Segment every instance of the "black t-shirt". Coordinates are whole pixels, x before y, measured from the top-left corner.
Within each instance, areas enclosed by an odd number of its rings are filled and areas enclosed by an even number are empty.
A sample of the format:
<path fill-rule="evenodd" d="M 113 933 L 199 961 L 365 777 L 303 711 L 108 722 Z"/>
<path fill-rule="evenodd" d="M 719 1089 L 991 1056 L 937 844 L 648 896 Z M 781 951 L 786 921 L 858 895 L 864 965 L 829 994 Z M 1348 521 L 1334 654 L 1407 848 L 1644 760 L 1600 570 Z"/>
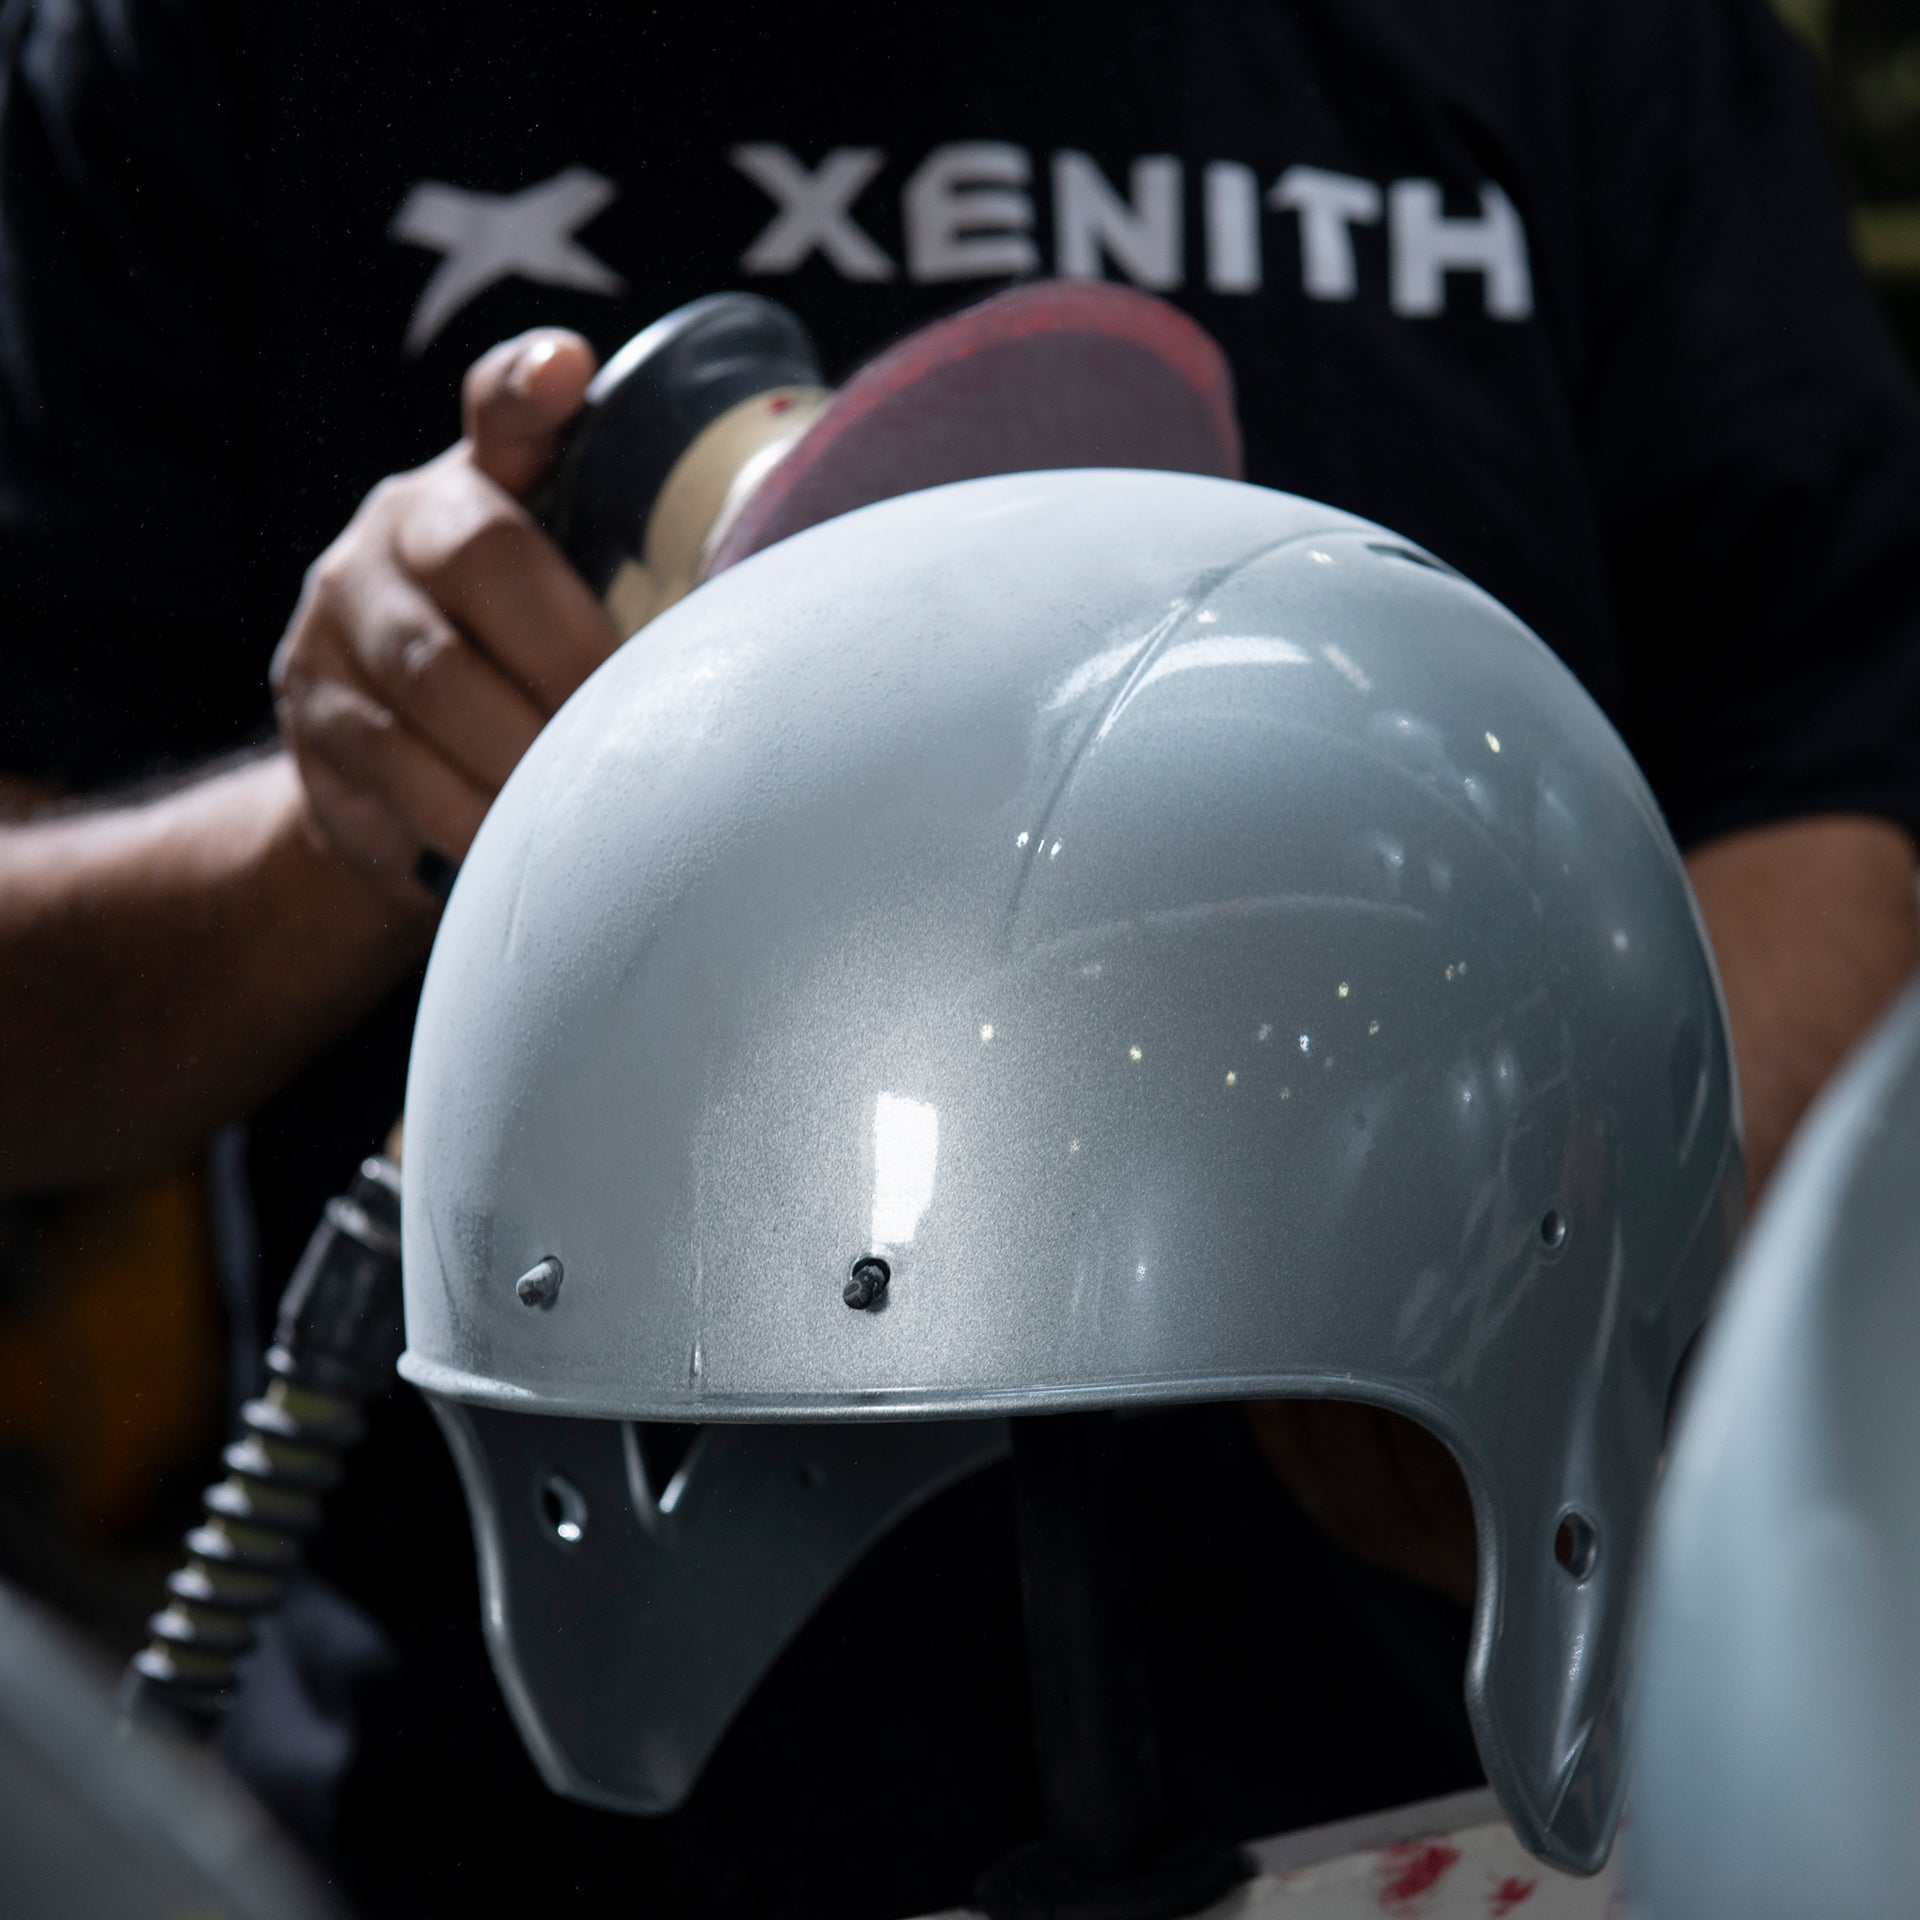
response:
<path fill-rule="evenodd" d="M 0 770 L 97 788 L 265 736 L 265 668 L 306 566 L 380 474 L 423 460 L 454 435 L 459 372 L 489 342 L 539 321 L 575 325 L 606 351 L 664 309 L 709 290 L 746 285 L 794 306 L 838 373 L 913 325 L 1025 274 L 1101 273 L 1161 290 L 1216 334 L 1235 367 L 1250 478 L 1366 514 L 1425 544 L 1508 603 L 1571 665 L 1625 733 L 1683 842 L 1804 812 L 1859 809 L 1920 828 L 1920 409 L 1854 268 L 1800 55 L 1756 0 L 1129 0 L 631 8 L 219 0 L 4 0 L 0 101 Z M 437 1445 L 402 1401 L 376 1463 L 358 1471 L 330 1550 L 334 1570 L 395 1628 L 408 1659 L 368 1729 L 359 1805 L 376 1837 L 379 1792 L 419 1809 L 429 1861 L 356 1873 L 413 1913 L 507 1885 L 542 1846 L 591 1880 L 603 1855 L 671 1877 L 655 1830 L 542 1803 L 480 1676 L 460 1515 Z M 405 994 L 255 1125 L 268 1271 L 282 1273 L 318 1208 L 398 1104 Z M 869 1660 L 865 1693 L 796 1695 L 840 1727 L 792 1744 L 793 1806 L 879 1809 L 850 1827 L 868 1852 L 966 1823 L 907 1818 L 926 1739 L 874 1732 L 858 1799 L 833 1772 L 863 1751 L 858 1715 L 891 1691 Z M 1018 1691 L 1012 1628 L 983 1601 L 980 1661 Z M 1391 1792 L 1441 1780 L 1447 1730 Z M 1027 1802 L 960 1768 L 1016 1828 Z M 764 1877 L 737 1894 L 738 1911 L 780 1911 Z M 948 1858 L 922 1890 L 954 1893 Z"/>
<path fill-rule="evenodd" d="M 1908 748 L 1920 703 L 1920 410 L 1854 267 L 1800 52 L 1755 0 L 1339 0 L 1131 4 L 776 7 L 738 0 L 674 9 L 239 4 L 239 0 L 9 0 L 0 124 L 0 674 L 0 767 L 89 785 L 226 746 L 267 726 L 263 668 L 306 566 L 373 481 L 452 437 L 458 373 L 486 343 L 534 322 L 564 321 L 608 348 L 672 304 L 722 285 L 751 285 L 798 308 L 835 371 L 1012 274 L 1068 270 L 1132 278 L 1168 294 L 1216 333 L 1236 368 L 1250 477 L 1369 515 L 1426 544 L 1514 608 L 1565 658 L 1623 729 L 1683 841 L 1789 814 L 1845 806 L 1920 823 L 1920 763 Z"/>

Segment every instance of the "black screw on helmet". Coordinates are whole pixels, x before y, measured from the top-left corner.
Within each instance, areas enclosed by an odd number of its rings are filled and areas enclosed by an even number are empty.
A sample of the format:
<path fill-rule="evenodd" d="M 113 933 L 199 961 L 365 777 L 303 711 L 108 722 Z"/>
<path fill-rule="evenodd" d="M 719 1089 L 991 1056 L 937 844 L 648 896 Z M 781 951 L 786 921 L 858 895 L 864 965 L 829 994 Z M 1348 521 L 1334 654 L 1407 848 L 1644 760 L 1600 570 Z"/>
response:
<path fill-rule="evenodd" d="M 848 1307 L 857 1310 L 868 1310 L 877 1305 L 886 1291 L 891 1277 L 888 1262 L 875 1256 L 865 1256 L 855 1262 L 843 1290 L 843 1300 Z"/>

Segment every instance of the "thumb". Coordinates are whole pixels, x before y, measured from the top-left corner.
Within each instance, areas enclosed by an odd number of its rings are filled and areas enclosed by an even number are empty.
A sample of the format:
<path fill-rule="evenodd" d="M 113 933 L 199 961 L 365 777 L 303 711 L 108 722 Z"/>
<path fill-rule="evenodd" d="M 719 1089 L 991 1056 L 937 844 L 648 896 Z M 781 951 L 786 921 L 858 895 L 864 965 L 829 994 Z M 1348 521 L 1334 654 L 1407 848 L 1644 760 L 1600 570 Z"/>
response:
<path fill-rule="evenodd" d="M 565 330 L 542 327 L 496 345 L 468 369 L 462 391 L 463 432 L 470 457 L 482 473 L 519 498 L 527 494 L 547 470 L 557 450 L 565 426 L 579 410 L 597 363 L 592 347 L 579 335 Z"/>

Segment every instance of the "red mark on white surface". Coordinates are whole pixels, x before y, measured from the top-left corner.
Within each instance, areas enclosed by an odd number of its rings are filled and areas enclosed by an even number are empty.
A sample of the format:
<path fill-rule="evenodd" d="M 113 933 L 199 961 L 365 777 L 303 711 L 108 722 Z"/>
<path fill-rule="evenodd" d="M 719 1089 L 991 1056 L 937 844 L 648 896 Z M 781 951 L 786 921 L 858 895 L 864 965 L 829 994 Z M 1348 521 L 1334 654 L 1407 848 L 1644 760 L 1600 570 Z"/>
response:
<path fill-rule="evenodd" d="M 1530 1898 L 1539 1883 L 1535 1880 L 1509 1876 L 1503 1880 L 1493 1889 L 1489 1899 L 1489 1912 L 1493 1920 L 1502 1920 Z"/>
<path fill-rule="evenodd" d="M 1418 1911 L 1416 1904 L 1433 1891 L 1461 1857 L 1458 1850 L 1439 1842 L 1408 1842 L 1383 1850 L 1378 1870 L 1381 1882 L 1375 1898 L 1382 1913 L 1394 1916 L 1411 1916 Z"/>
<path fill-rule="evenodd" d="M 778 415 L 790 409 L 793 403 L 791 395 L 778 395 L 771 399 L 768 406 L 768 411 L 773 414 Z"/>

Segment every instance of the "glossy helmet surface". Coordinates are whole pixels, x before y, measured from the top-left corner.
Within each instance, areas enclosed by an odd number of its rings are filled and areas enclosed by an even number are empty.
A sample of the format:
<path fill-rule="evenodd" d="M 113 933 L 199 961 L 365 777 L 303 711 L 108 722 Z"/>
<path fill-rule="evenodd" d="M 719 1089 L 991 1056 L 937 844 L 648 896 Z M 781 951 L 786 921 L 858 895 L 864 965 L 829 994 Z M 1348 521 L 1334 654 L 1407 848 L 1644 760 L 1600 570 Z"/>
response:
<path fill-rule="evenodd" d="M 543 734 L 490 813 L 456 888 L 429 967 L 408 1092 L 404 1214 L 409 1376 L 443 1416 L 475 1511 L 497 1669 L 550 1783 L 579 1797 L 639 1810 L 674 1804 L 760 1672 L 842 1570 L 898 1513 L 1002 1445 L 1008 1414 L 1288 1394 L 1362 1400 L 1411 1414 L 1453 1449 L 1473 1495 L 1481 1566 L 1466 1694 L 1487 1772 L 1527 1844 L 1580 1869 L 1604 1858 L 1620 1799 L 1617 1691 L 1622 1600 L 1674 1370 L 1726 1257 L 1742 1184 L 1733 1083 L 1719 994 L 1677 853 L 1627 750 L 1563 665 L 1491 599 L 1391 533 L 1318 504 L 1239 484 L 1165 474 L 1068 472 L 983 480 L 894 500 L 813 529 L 714 579 L 596 673 Z M 849 1310 L 849 1278 L 868 1260 L 891 1276 L 871 1306 Z M 661 1450 L 662 1423 L 698 1423 L 693 1451 Z"/>
<path fill-rule="evenodd" d="M 1652 1530 L 1638 1639 L 1634 1876 L 1637 1909 L 1657 1920 L 1780 1920 L 1815 1913 L 1838 1920 L 1920 1913 L 1920 1475 L 1920 1411 L 1913 1386 L 1920 1366 L 1920 988 L 1912 988 L 1821 1101 L 1780 1172 L 1731 1279 L 1684 1406 Z"/>

